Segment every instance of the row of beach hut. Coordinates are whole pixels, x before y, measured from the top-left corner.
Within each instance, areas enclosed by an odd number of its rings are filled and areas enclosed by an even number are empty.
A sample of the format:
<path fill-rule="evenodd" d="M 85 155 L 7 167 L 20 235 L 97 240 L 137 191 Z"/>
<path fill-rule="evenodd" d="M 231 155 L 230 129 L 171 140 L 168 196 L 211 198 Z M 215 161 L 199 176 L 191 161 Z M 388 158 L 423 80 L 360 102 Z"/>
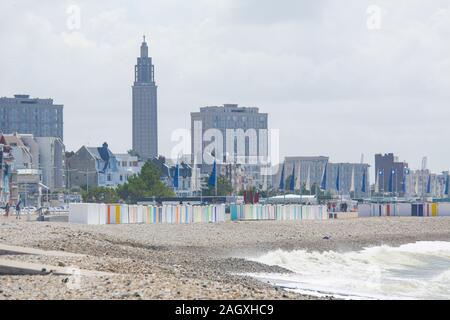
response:
<path fill-rule="evenodd" d="M 231 221 L 244 221 L 267 220 L 278 220 L 282 221 L 303 220 L 324 220 L 328 219 L 327 207 L 322 205 L 306 205 L 294 204 L 288 205 L 256 204 L 234 204 L 230 205 Z"/>
<path fill-rule="evenodd" d="M 205 206 L 183 205 L 161 205 L 163 206 L 145 205 L 107 204 L 79 203 L 74 203 L 69 206 L 69 223 L 96 225 L 113 224 L 182 224 L 205 223 L 217 223 L 225 221 L 225 205 L 209 205 Z"/>
<path fill-rule="evenodd" d="M 358 208 L 359 212 L 359 217 L 369 217 L 392 216 L 408 216 L 427 217 L 450 216 L 450 203 L 440 203 L 422 202 L 420 203 L 369 203 L 359 204 Z"/>

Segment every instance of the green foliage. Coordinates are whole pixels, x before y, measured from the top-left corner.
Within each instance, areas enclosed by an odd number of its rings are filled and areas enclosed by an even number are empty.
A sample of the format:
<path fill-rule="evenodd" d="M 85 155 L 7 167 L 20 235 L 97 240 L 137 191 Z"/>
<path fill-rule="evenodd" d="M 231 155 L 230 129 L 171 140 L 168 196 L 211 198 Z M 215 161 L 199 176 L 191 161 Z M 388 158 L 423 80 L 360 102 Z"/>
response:
<path fill-rule="evenodd" d="M 217 196 L 227 196 L 232 194 L 233 190 L 231 183 L 225 176 L 221 175 L 220 174 L 217 178 Z M 208 187 L 209 188 L 203 191 L 203 195 L 208 196 L 214 196 L 216 195 L 215 190 L 216 188 L 212 186 L 208 185 L 208 183 L 209 178 L 205 178 L 206 183 Z"/>
<path fill-rule="evenodd" d="M 266 191 L 261 191 L 260 193 L 262 198 L 268 198 L 273 197 L 278 195 L 278 191 L 272 188 L 271 188 Z"/>
<path fill-rule="evenodd" d="M 240 190 L 238 194 L 239 196 L 243 196 L 245 191 L 249 192 L 253 192 L 254 193 L 258 192 L 257 188 L 253 186 L 254 187 L 250 187 L 245 190 Z"/>
<path fill-rule="evenodd" d="M 135 156 L 139 158 L 140 160 L 141 158 L 140 156 L 136 151 L 132 150 L 128 150 L 127 153 L 131 156 Z"/>
<path fill-rule="evenodd" d="M 162 173 L 156 165 L 148 161 L 143 166 L 139 175 L 134 175 L 129 178 L 127 183 L 118 187 L 117 192 L 121 199 L 129 203 L 135 203 L 139 200 L 144 198 L 159 197 L 173 197 L 175 194 L 172 189 L 168 187 L 161 181 Z"/>
<path fill-rule="evenodd" d="M 320 187 L 319 187 L 317 183 L 313 183 L 311 187 L 311 194 L 315 195 L 316 194 L 321 193 Z"/>
<path fill-rule="evenodd" d="M 89 191 L 83 191 L 82 193 L 82 197 L 84 202 L 93 203 L 116 203 L 119 201 L 119 197 L 115 189 L 111 188 L 103 187 L 96 187 L 92 188 L 89 188 Z"/>

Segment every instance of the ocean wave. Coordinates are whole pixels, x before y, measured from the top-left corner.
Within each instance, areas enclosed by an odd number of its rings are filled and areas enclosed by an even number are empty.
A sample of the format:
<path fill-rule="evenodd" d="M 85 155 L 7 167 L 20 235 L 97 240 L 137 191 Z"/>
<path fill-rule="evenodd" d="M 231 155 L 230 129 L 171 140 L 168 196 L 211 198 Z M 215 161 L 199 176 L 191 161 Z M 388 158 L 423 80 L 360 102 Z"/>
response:
<path fill-rule="evenodd" d="M 250 260 L 273 266 L 280 266 L 293 272 L 293 274 L 253 274 L 252 276 L 267 282 L 298 292 L 319 295 L 331 295 L 342 298 L 401 299 L 450 299 L 450 242 L 417 242 L 396 247 L 384 246 L 371 247 L 359 251 L 347 252 L 339 252 L 331 251 L 321 252 L 301 250 L 291 251 L 276 250 L 259 257 Z"/>

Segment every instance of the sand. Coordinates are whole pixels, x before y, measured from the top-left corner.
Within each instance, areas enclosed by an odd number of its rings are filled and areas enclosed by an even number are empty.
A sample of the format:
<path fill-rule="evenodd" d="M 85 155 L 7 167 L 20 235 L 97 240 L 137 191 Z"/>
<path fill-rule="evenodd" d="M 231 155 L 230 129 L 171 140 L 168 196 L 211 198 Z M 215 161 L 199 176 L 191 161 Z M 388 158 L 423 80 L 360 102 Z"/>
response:
<path fill-rule="evenodd" d="M 277 267 L 271 267 L 246 260 L 276 249 L 290 250 L 301 249 L 322 251 L 326 250 L 349 251 L 382 244 L 397 245 L 418 241 L 450 241 L 450 218 L 419 218 L 415 217 L 365 218 L 346 220 L 288 222 L 230 222 L 218 224 L 176 225 L 124 225 L 90 226 L 76 225 L 60 222 L 28 222 L 2 218 L 0 220 L 0 242 L 5 244 L 85 254 L 85 257 L 47 257 L 36 255 L 15 255 L 1 254 L 0 258 L 60 266 L 109 272 L 114 275 L 101 277 L 86 277 L 46 275 L 0 275 L 0 299 L 314 299 L 310 297 L 287 292 L 243 275 L 256 272 L 289 272 Z"/>

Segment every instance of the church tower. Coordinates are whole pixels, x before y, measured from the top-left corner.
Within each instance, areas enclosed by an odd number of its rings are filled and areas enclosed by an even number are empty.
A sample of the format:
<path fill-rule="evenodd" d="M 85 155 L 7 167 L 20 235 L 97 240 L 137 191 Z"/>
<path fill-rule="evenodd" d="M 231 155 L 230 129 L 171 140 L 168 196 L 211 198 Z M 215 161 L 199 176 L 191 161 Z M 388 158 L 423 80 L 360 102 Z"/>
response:
<path fill-rule="evenodd" d="M 132 89 L 132 128 L 132 145 L 133 151 L 137 153 L 142 159 L 147 160 L 158 156 L 158 141 L 157 118 L 157 88 L 154 77 L 154 66 L 152 63 L 152 59 L 149 55 L 148 45 L 144 36 L 140 51 L 140 57 L 137 58 L 137 63 L 135 67 L 135 80 Z"/>

